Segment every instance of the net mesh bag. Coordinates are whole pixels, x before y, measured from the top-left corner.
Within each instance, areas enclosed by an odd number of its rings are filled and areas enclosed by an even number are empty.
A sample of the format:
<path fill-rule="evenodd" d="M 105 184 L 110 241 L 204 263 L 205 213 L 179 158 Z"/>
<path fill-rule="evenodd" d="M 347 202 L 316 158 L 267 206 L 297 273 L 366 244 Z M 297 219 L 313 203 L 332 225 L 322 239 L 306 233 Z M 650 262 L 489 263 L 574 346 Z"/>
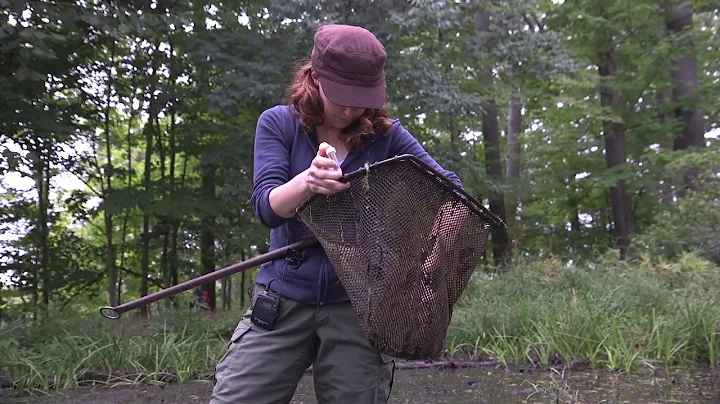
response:
<path fill-rule="evenodd" d="M 300 220 L 308 226 L 327 254 L 349 296 L 363 332 L 373 347 L 386 354 L 400 359 L 429 359 L 441 356 L 454 305 L 466 287 L 473 270 L 481 260 L 490 231 L 503 224 L 481 204 L 435 170 L 412 155 L 403 155 L 366 166 L 362 169 L 344 175 L 344 180 L 351 183 L 351 188 L 333 195 L 315 195 L 303 203 L 297 211 Z"/>

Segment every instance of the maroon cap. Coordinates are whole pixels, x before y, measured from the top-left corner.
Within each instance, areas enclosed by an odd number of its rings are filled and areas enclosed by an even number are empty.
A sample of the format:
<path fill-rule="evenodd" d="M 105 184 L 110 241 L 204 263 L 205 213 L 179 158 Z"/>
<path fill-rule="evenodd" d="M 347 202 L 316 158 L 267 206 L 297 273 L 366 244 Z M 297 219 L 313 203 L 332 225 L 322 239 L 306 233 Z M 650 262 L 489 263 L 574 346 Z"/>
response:
<path fill-rule="evenodd" d="M 316 31 L 312 55 L 312 67 L 318 76 L 326 97 L 332 102 L 342 106 L 364 108 L 379 108 L 384 105 L 386 96 L 384 67 L 387 59 L 385 48 L 375 35 L 366 29 L 356 26 L 329 24 L 321 27 Z"/>

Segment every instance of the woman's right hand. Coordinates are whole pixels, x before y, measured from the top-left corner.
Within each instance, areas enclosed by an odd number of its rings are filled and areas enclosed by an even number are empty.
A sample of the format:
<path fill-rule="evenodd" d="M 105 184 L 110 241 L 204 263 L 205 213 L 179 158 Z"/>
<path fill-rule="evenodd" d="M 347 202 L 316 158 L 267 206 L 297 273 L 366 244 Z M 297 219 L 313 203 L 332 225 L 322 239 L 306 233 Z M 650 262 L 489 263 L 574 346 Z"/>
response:
<path fill-rule="evenodd" d="M 342 176 L 342 172 L 333 160 L 327 156 L 326 151 L 330 145 L 325 142 L 320 144 L 317 154 L 313 160 L 310 167 L 305 172 L 305 181 L 310 191 L 319 194 L 330 195 L 348 189 L 351 184 L 338 181 Z"/>

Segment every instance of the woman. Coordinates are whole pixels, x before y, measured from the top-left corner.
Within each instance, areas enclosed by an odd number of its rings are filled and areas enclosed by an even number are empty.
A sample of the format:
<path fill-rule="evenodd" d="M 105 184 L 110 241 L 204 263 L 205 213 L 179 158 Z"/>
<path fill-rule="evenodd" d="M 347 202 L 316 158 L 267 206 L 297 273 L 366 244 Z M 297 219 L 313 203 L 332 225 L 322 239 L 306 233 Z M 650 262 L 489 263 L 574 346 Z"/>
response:
<path fill-rule="evenodd" d="M 276 106 L 263 112 L 259 118 L 254 148 L 254 186 L 251 201 L 255 213 L 261 222 L 270 229 L 270 249 L 274 250 L 309 236 L 311 231 L 294 216 L 296 208 L 314 193 L 329 195 L 347 189 L 349 185 L 338 181 L 343 172 L 353 171 L 366 164 L 403 154 L 415 155 L 461 186 L 458 176 L 438 165 L 399 121 L 386 116 L 385 66 L 387 55 L 383 46 L 371 32 L 363 28 L 344 25 L 325 25 L 316 32 L 310 61 L 300 66 L 288 91 L 289 105 Z M 361 332 L 349 298 L 321 247 L 301 251 L 288 258 L 265 263 L 261 266 L 255 287 L 252 304 L 234 331 L 227 351 L 216 366 L 210 404 L 229 403 L 257 404 L 264 403 L 289 403 L 305 370 L 312 364 L 316 396 L 319 403 L 387 403 L 393 383 L 394 360 L 373 349 Z M 336 149 L 340 167 L 325 153 L 330 144 Z"/>

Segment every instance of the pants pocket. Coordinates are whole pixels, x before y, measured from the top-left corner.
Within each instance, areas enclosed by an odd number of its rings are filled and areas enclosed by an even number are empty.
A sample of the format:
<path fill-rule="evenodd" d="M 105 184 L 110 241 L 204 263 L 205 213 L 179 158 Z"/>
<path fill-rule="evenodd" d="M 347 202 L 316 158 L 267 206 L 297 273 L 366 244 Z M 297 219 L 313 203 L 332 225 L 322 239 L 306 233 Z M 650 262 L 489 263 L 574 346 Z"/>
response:
<path fill-rule="evenodd" d="M 383 363 L 380 378 L 377 401 L 378 402 L 388 403 L 393 389 L 395 372 L 396 370 L 396 360 L 394 357 L 381 353 L 381 360 Z"/>
<path fill-rule="evenodd" d="M 247 320 L 243 318 L 235 329 L 226 347 L 225 352 L 215 366 L 212 381 L 214 387 L 218 381 L 218 375 L 221 379 L 228 367 L 228 362 L 231 358 L 233 351 L 238 348 L 235 346 L 241 341 L 244 335 L 252 329 L 252 324 Z"/>

